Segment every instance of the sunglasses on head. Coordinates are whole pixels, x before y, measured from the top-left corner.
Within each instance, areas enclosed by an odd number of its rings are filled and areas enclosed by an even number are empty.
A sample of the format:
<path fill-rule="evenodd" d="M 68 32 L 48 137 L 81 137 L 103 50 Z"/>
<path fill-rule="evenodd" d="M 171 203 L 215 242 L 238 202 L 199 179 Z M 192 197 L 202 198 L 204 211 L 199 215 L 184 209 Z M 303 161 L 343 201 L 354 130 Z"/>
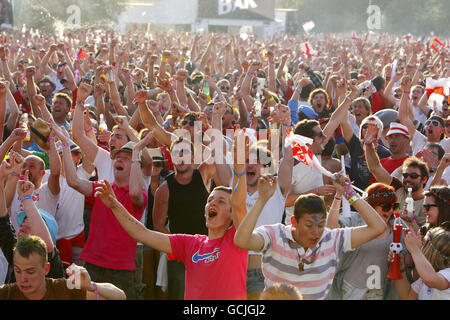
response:
<path fill-rule="evenodd" d="M 415 179 L 416 179 L 421 176 L 422 175 L 420 175 L 416 173 L 404 173 L 402 174 L 404 178 L 412 177 L 410 178 Z"/>
<path fill-rule="evenodd" d="M 381 205 L 380 205 L 382 209 L 382 211 L 387 212 L 388 212 L 392 209 L 393 211 L 397 211 L 399 208 L 399 203 L 386 203 Z"/>
<path fill-rule="evenodd" d="M 431 124 L 436 127 L 440 126 L 440 122 L 436 120 L 428 120 L 425 122 L 425 126 L 427 126 Z"/>
<path fill-rule="evenodd" d="M 423 204 L 423 206 L 426 211 L 430 210 L 431 207 L 438 207 L 438 205 L 434 204 Z"/>

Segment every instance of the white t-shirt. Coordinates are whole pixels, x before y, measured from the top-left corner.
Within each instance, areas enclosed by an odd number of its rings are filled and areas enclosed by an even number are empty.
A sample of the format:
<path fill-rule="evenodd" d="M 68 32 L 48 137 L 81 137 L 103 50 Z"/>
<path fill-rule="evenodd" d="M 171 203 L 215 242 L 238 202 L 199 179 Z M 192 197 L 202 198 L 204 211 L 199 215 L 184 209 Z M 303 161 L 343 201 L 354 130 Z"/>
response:
<path fill-rule="evenodd" d="M 40 188 L 34 191 L 33 195 L 33 199 L 37 208 L 41 209 L 45 211 L 55 217 L 58 202 L 59 200 L 59 195 L 53 195 L 48 186 L 48 183 L 43 183 Z M 11 221 L 17 235 L 19 228 L 17 222 L 17 216 L 20 211 L 24 211 L 22 203 L 21 204 L 16 190 L 11 206 Z"/>
<path fill-rule="evenodd" d="M 421 123 L 423 125 L 424 125 L 428 118 L 426 116 L 419 107 L 412 106 L 413 113 L 414 119 Z"/>
<path fill-rule="evenodd" d="M 414 156 L 420 151 L 424 148 L 427 143 L 427 139 L 423 134 L 416 130 L 411 144 L 412 150 L 412 155 Z"/>
<path fill-rule="evenodd" d="M 278 183 L 275 191 L 271 198 L 267 201 L 258 218 L 255 227 L 256 228 L 263 225 L 270 225 L 274 224 L 281 223 L 284 211 L 286 198 L 282 193 Z M 252 194 L 247 193 L 246 202 L 247 214 L 254 205 L 259 195 L 258 190 Z M 263 255 L 258 252 L 249 251 L 249 254 Z M 229 186 L 233 188 L 232 183 L 232 179 Z"/>
<path fill-rule="evenodd" d="M 59 200 L 56 211 L 55 218 L 58 224 L 58 232 L 56 236 L 56 240 L 65 239 L 70 239 L 81 233 L 84 229 L 84 219 L 83 221 L 84 210 L 85 196 L 69 186 L 65 177 L 60 176 L 60 189 Z M 77 174 L 79 178 L 88 180 L 91 175 L 85 171 L 82 167 L 78 167 Z"/>
<path fill-rule="evenodd" d="M 450 138 L 447 138 L 442 140 L 441 139 L 440 143 L 443 148 L 447 154 L 448 153 L 450 152 Z"/>
<path fill-rule="evenodd" d="M 418 300 L 450 300 L 450 288 L 445 290 L 441 290 L 434 288 L 430 288 L 424 284 L 421 278 L 420 278 L 412 284 L 411 287 L 418 295 Z M 440 270 L 438 273 L 445 277 L 450 282 L 450 268 L 445 268 L 447 269 Z"/>
<path fill-rule="evenodd" d="M 323 180 L 322 173 L 318 170 L 312 167 L 300 162 L 293 167 L 292 186 L 292 193 L 297 194 L 302 194 L 310 190 L 320 187 L 324 185 Z M 294 206 L 286 207 L 286 212 L 285 225 L 291 225 L 290 219 L 293 215 L 294 210 Z M 317 157 L 321 163 L 321 157 L 317 156 Z"/>
<path fill-rule="evenodd" d="M 100 147 L 98 147 L 98 151 L 94 161 L 93 163 L 96 168 L 97 168 L 98 180 L 106 180 L 111 183 L 114 182 L 114 172 L 113 161 L 110 156 L 110 152 L 109 152 L 104 149 Z"/>

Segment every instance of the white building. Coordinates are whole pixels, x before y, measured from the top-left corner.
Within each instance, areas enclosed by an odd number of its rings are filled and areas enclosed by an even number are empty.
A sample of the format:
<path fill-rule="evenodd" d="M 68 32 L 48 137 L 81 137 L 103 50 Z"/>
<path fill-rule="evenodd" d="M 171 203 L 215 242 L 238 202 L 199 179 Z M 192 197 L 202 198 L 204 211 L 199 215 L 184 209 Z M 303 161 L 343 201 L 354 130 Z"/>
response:
<path fill-rule="evenodd" d="M 261 35 L 266 36 L 270 36 L 277 31 L 284 28 L 284 21 L 275 19 L 276 0 L 129 0 L 129 5 L 127 10 L 119 16 L 119 27 L 123 32 L 127 25 L 160 25 L 183 26 L 192 32 L 202 29 L 208 31 L 212 26 L 233 27 L 249 26 L 256 30 L 260 30 Z"/>

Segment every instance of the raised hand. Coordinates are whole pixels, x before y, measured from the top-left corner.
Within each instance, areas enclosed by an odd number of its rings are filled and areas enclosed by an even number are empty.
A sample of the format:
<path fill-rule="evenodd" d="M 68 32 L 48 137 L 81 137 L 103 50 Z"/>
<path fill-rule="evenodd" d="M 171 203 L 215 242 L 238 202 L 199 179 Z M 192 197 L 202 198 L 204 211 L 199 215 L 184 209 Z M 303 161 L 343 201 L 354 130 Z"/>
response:
<path fill-rule="evenodd" d="M 34 66 L 28 66 L 25 70 L 26 78 L 29 79 L 30 79 L 35 75 L 36 69 Z"/>
<path fill-rule="evenodd" d="M 277 178 L 278 177 L 269 175 L 267 176 L 262 176 L 259 178 L 257 188 L 259 197 L 265 200 L 269 200 L 273 195 L 276 189 L 277 185 Z"/>
<path fill-rule="evenodd" d="M 24 175 L 24 179 L 19 180 L 17 186 L 17 192 L 20 199 L 26 196 L 32 196 L 35 187 L 33 183 L 30 181 L 29 180 L 29 172 L 30 171 L 26 170 Z"/>
<path fill-rule="evenodd" d="M 89 95 L 91 94 L 92 90 L 92 86 L 88 84 L 84 83 L 81 83 L 78 89 L 77 98 L 77 100 L 84 102 Z"/>
<path fill-rule="evenodd" d="M 173 91 L 173 89 L 172 85 L 169 80 L 165 77 L 162 77 L 158 76 L 157 78 L 158 82 L 157 86 L 161 89 L 169 93 Z"/>

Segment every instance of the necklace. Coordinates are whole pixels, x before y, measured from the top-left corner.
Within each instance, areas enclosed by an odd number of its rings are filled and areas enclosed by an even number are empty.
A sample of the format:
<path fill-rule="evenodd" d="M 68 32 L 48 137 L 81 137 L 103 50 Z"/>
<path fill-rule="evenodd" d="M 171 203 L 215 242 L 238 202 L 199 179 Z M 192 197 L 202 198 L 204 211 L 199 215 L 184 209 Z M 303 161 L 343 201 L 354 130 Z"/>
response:
<path fill-rule="evenodd" d="M 307 259 L 305 254 L 301 255 L 299 254 L 298 249 L 299 245 L 294 242 L 295 241 L 290 240 L 289 245 L 291 248 L 296 250 L 299 259 L 298 268 L 299 272 L 303 272 L 304 270 L 304 266 L 305 264 L 309 265 L 315 262 L 318 257 L 317 252 L 318 254 L 318 246 L 317 248 L 311 255 L 309 260 Z"/>

